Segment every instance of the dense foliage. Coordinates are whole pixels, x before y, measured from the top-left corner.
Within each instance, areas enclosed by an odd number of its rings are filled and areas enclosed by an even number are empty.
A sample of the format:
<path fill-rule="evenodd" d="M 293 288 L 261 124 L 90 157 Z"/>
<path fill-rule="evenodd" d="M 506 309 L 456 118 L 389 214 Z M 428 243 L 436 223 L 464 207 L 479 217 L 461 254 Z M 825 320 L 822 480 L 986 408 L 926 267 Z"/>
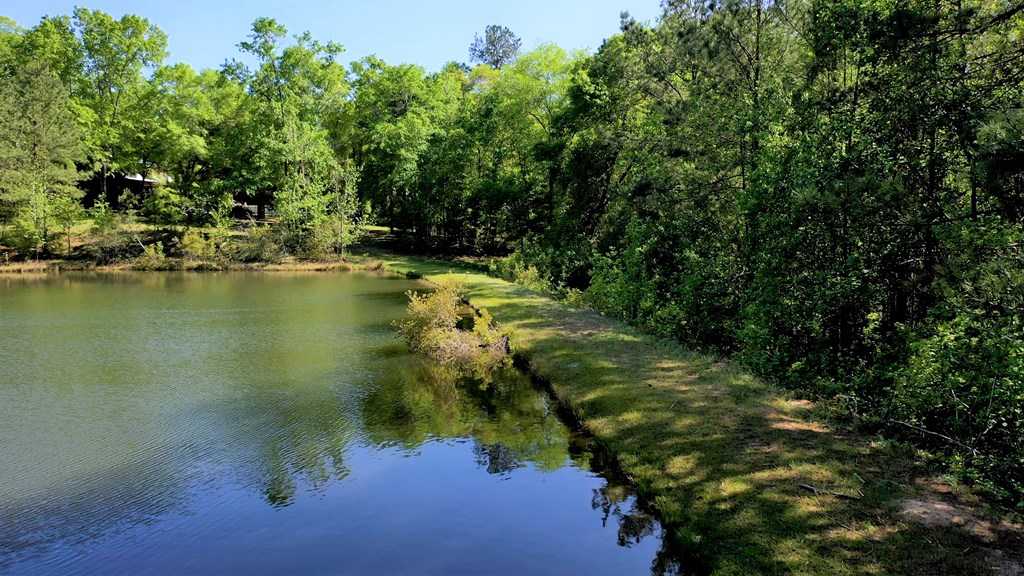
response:
<path fill-rule="evenodd" d="M 1024 3 L 1008 0 L 663 0 L 663 15 L 654 26 L 623 18 L 622 30 L 592 55 L 570 54 L 551 44 L 522 53 L 512 32 L 493 25 L 471 46 L 476 68 L 453 62 L 434 73 L 369 57 L 344 67 L 341 46 L 298 35 L 291 42 L 278 22 L 260 18 L 240 47 L 254 66 L 233 62 L 217 71 L 162 65 L 167 38 L 143 18 L 79 9 L 71 17 L 48 17 L 29 31 L 0 20 L 0 169 L 0 232 L 31 251 L 48 250 L 52 223 L 75 221 L 77 193 L 68 184 L 82 176 L 86 202 L 138 210 L 151 221 L 189 225 L 221 224 L 233 203 L 274 208 L 275 231 L 257 227 L 250 255 L 339 252 L 350 241 L 353 226 L 366 220 L 389 226 L 401 243 L 436 252 L 511 255 L 497 267 L 509 276 L 557 291 L 658 334 L 735 357 L 774 381 L 830 403 L 857 423 L 913 440 L 1014 504 L 1024 501 L 1024 88 Z M 158 181 L 154 189 L 131 190 L 113 175 L 137 173 Z M 58 137 L 76 131 L 84 135 L 81 149 Z M 26 156 L 25 139 L 37 138 L 39 154 Z M 32 132 L 31 126 L 70 124 L 66 129 Z"/>
<path fill-rule="evenodd" d="M 758 373 L 830 402 L 860 422 L 917 440 L 1015 503 L 1024 495 L 1024 350 L 1022 252 L 1021 121 L 1024 6 L 1003 2 L 763 2 L 747 0 L 717 3 L 667 2 L 661 24 L 651 29 L 631 21 L 578 71 L 559 116 L 561 132 L 550 141 L 558 154 L 555 221 L 522 250 L 556 284 L 579 289 L 598 307 L 667 337 L 737 355 Z"/>

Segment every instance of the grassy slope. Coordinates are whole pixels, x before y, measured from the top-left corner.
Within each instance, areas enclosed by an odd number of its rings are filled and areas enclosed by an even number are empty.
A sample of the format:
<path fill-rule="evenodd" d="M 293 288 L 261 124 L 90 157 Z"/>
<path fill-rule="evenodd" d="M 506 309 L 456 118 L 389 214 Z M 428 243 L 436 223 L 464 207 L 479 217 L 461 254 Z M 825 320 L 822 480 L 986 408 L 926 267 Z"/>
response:
<path fill-rule="evenodd" d="M 1024 546 L 1017 530 L 1005 523 L 989 522 L 963 505 L 964 495 L 956 495 L 915 468 L 913 455 L 832 430 L 810 403 L 790 399 L 741 370 L 644 335 L 589 310 L 574 309 L 515 285 L 463 269 L 455 271 L 468 284 L 470 302 L 487 309 L 511 336 L 513 346 L 581 418 L 585 425 L 619 457 L 623 467 L 675 531 L 688 571 L 722 574 L 980 574 L 1015 574 L 1020 565 L 1014 558 Z M 390 268 L 431 276 L 448 272 L 453 265 L 396 257 L 389 260 Z M 862 495 L 857 501 L 808 491 L 801 483 L 835 493 Z M 928 522 L 911 521 L 902 509 L 909 507 Z"/>

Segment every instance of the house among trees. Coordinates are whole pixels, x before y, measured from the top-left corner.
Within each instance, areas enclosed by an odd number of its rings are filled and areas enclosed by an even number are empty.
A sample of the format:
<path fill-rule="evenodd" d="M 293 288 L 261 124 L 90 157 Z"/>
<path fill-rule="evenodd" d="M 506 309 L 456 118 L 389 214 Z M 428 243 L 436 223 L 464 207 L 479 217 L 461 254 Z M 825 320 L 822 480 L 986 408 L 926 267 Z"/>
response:
<path fill-rule="evenodd" d="M 150 195 L 155 187 L 172 185 L 174 181 L 173 177 L 162 171 L 154 171 L 144 176 L 140 173 L 128 174 L 116 172 L 106 176 L 106 192 L 104 200 L 113 208 L 123 208 L 122 204 L 130 204 L 130 200 L 140 202 Z M 82 187 L 86 190 L 84 200 L 86 207 L 95 205 L 103 195 L 103 176 L 97 172 L 92 178 L 82 183 Z"/>

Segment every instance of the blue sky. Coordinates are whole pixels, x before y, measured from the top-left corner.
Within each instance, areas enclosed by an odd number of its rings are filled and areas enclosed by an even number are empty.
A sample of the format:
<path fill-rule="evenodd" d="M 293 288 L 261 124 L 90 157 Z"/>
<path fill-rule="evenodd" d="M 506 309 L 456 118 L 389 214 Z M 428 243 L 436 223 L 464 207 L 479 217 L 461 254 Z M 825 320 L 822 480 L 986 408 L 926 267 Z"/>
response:
<path fill-rule="evenodd" d="M 70 14 L 76 4 L 92 9 L 98 9 L 118 17 L 130 12 L 147 18 L 168 34 L 170 56 L 166 62 L 185 62 L 198 69 L 219 67 L 226 59 L 238 57 L 237 44 L 246 38 L 254 19 L 263 15 L 277 19 L 293 34 L 308 30 L 316 40 L 340 42 L 346 49 L 343 61 L 353 61 L 373 53 L 391 63 L 416 63 L 433 72 L 449 60 L 468 62 L 468 45 L 489 23 L 506 26 L 523 39 L 523 48 L 530 48 L 543 41 L 554 42 L 566 49 L 596 49 L 604 39 L 618 32 L 619 14 L 623 9 L 639 20 L 654 21 L 660 12 L 659 0 L 301 0 L 285 1 L 253 0 L 163 0 L 159 1 L 95 0 L 18 0 L 0 8 L 0 15 L 8 16 L 26 28 L 34 26 L 44 15 Z"/>

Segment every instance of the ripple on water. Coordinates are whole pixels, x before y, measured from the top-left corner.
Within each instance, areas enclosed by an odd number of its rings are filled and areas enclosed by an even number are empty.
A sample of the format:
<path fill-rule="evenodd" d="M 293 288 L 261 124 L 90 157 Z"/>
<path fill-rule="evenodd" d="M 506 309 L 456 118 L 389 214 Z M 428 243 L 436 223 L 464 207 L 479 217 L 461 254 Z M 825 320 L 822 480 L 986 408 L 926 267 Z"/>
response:
<path fill-rule="evenodd" d="M 560 422 L 546 396 L 513 369 L 477 381 L 407 354 L 389 326 L 404 313 L 405 291 L 423 286 L 410 280 L 354 275 L 121 275 L 114 279 L 94 276 L 0 286 L 0 473 L 0 573 L 96 573 L 323 572 L 374 573 L 531 572 L 644 573 L 660 563 L 661 529 L 627 489 L 595 473 L 589 446 Z"/>

